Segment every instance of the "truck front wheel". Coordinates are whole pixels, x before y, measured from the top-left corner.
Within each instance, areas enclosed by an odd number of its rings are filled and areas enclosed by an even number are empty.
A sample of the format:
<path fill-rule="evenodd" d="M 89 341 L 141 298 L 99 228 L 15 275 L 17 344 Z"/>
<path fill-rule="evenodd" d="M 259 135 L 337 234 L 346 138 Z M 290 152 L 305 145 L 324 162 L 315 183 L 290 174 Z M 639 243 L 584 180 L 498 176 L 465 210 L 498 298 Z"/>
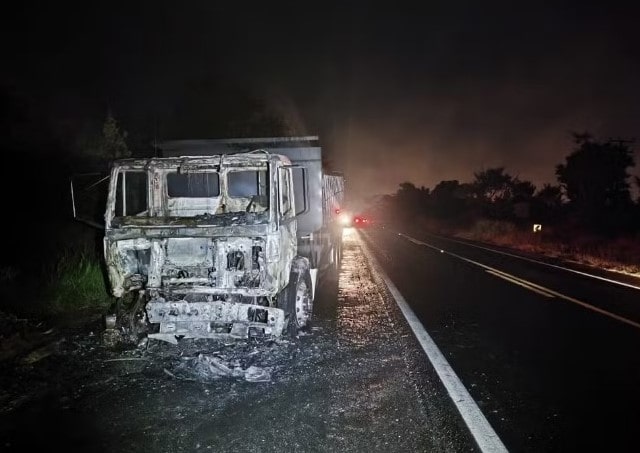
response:
<path fill-rule="evenodd" d="M 297 334 L 298 330 L 307 326 L 311 317 L 313 305 L 311 279 L 308 268 L 302 272 L 292 272 L 290 278 L 289 283 L 282 293 L 281 301 L 282 303 L 280 307 L 283 309 L 285 316 L 285 330 L 289 335 L 294 336 Z"/>

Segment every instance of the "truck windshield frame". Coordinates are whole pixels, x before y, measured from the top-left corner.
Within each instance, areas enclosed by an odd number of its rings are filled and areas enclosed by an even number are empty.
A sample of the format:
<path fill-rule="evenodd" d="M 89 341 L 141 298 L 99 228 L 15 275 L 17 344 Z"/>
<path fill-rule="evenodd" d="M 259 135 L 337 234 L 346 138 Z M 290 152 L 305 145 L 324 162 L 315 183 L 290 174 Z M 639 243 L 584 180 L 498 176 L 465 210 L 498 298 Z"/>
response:
<path fill-rule="evenodd" d="M 168 198 L 215 198 L 220 196 L 220 180 L 219 173 L 211 170 L 205 171 L 197 171 L 184 173 L 177 171 L 171 171 L 166 173 L 166 189 Z"/>
<path fill-rule="evenodd" d="M 109 203 L 105 219 L 107 228 L 140 227 L 166 225 L 178 225 L 175 220 L 183 219 L 190 224 L 211 224 L 228 221 L 227 216 L 232 214 L 245 213 L 259 214 L 259 217 L 251 217 L 247 220 L 253 224 L 270 221 L 273 207 L 278 208 L 277 195 L 271 193 L 272 185 L 279 186 L 269 162 L 257 162 L 250 165 L 236 165 L 235 161 L 226 165 L 210 165 L 206 162 L 187 163 L 189 168 L 185 168 L 185 162 L 158 162 L 137 162 L 117 164 L 110 175 L 113 181 L 110 188 Z M 133 187 L 127 184 L 133 173 L 139 181 Z M 129 200 L 136 196 L 144 200 L 134 204 Z M 121 195 L 123 190 L 127 193 L 131 192 L 127 199 Z M 243 222 L 244 217 L 234 219 L 239 223 Z M 140 208 L 131 209 L 140 204 Z"/>
<path fill-rule="evenodd" d="M 231 199 L 240 201 L 245 199 L 247 203 L 242 206 L 243 210 L 254 212 L 264 212 L 269 210 L 270 202 L 270 197 L 269 193 L 270 187 L 268 166 L 261 168 L 229 168 L 226 174 L 226 190 L 227 196 Z M 234 205 L 237 203 L 229 203 Z"/>

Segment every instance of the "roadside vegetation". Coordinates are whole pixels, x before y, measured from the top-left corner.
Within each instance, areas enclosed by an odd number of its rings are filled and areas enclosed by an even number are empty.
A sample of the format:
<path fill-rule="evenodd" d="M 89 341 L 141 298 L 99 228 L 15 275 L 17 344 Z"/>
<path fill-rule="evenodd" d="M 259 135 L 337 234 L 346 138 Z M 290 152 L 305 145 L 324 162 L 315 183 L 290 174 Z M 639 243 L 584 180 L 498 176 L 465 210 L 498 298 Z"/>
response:
<path fill-rule="evenodd" d="M 37 183 L 26 187 L 12 186 L 5 187 L 5 192 L 21 195 L 10 198 L 7 211 L 12 213 L 11 232 L 7 237 L 12 238 L 0 268 L 0 312 L 12 313 L 22 317 L 75 322 L 100 315 L 114 303 L 109 291 L 101 255 L 101 242 L 103 231 L 83 225 L 73 220 L 69 187 L 69 176 L 80 172 L 105 173 L 110 159 L 130 156 L 126 141 L 127 133 L 121 130 L 113 116 L 109 112 L 101 127 L 96 126 L 75 137 L 75 143 L 67 146 L 74 151 L 57 158 L 33 159 L 34 151 L 25 152 L 15 168 L 28 168 L 34 175 L 38 175 Z M 84 203 L 82 207 L 96 223 L 100 223 L 103 215 L 106 193 L 95 191 L 83 199 L 76 193 L 78 200 Z M 30 200 L 37 200 L 36 207 Z M 35 147 L 42 144 L 30 144 Z"/>
<path fill-rule="evenodd" d="M 640 197 L 633 201 L 632 192 L 634 184 L 640 192 L 640 178 L 630 176 L 629 170 L 635 166 L 630 142 L 615 140 L 600 141 L 586 134 L 574 134 L 574 148 L 561 164 L 556 165 L 557 185 L 546 184 L 540 189 L 530 182 L 511 175 L 503 167 L 491 168 L 474 173 L 474 181 L 462 182 L 455 180 L 441 181 L 432 189 L 416 186 L 410 182 L 403 182 L 395 194 L 386 196 L 377 203 L 371 215 L 379 221 L 404 226 L 409 225 L 436 233 L 479 241 L 609 269 L 640 275 Z M 539 231 L 533 232 L 533 224 L 542 225 Z"/>
<path fill-rule="evenodd" d="M 640 275 L 640 235 L 603 238 L 597 235 L 582 231 L 578 231 L 573 234 L 566 232 L 558 233 L 550 227 L 534 233 L 531 229 L 520 228 L 512 222 L 480 220 L 469 228 L 441 231 L 445 234 L 464 239 L 488 243 L 525 252 L 540 254 L 550 257 L 625 273 Z"/>
<path fill-rule="evenodd" d="M 66 253 L 60 257 L 50 273 L 50 279 L 48 283 L 45 311 L 49 312 L 53 315 L 67 312 L 88 311 L 102 311 L 108 309 L 112 302 L 100 258 L 89 251 Z"/>
<path fill-rule="evenodd" d="M 94 186 L 107 172 L 111 161 L 118 158 L 155 156 L 157 151 L 152 144 L 160 137 L 158 127 L 130 117 L 125 120 L 134 131 L 128 134 L 110 109 L 103 117 L 94 110 L 82 114 L 75 112 L 64 118 L 50 118 L 29 107 L 22 97 L 2 93 L 7 138 L 2 146 L 6 169 L 20 178 L 0 178 L 0 189 L 5 195 L 3 207 L 7 221 L 3 227 L 5 243 L 0 259 L 0 312 L 21 318 L 65 319 L 84 318 L 88 315 L 103 312 L 114 302 L 109 294 L 102 254 L 102 238 L 105 231 L 88 226 L 102 224 L 106 200 L 106 183 Z M 216 87 L 198 85 L 190 88 L 185 94 L 184 108 L 166 118 L 161 137 L 251 137 L 297 135 L 301 130 L 281 110 L 233 81 L 228 81 Z M 76 206 L 86 224 L 73 220 L 69 186 L 71 176 L 87 173 L 86 177 L 74 179 Z M 202 105 L 216 107 L 204 115 L 201 109 Z M 197 111 L 200 121 L 193 121 L 192 111 Z"/>
<path fill-rule="evenodd" d="M 63 237 L 71 237 L 71 241 L 67 240 L 67 246 L 58 245 L 55 261 L 45 264 L 46 282 L 41 292 L 40 313 L 56 317 L 91 316 L 105 312 L 113 303 L 108 284 L 101 254 L 100 242 L 103 231 L 76 224 L 61 228 L 58 232 L 66 233 Z M 76 160 L 84 163 L 85 168 L 106 170 L 111 160 L 133 156 L 127 145 L 128 132 L 122 130 L 110 111 L 108 112 L 100 130 L 77 138 L 75 149 Z M 105 185 L 103 184 L 84 193 L 76 192 L 76 208 L 81 210 L 81 216 L 95 225 L 102 222 L 106 198 Z M 101 177 L 93 175 L 93 181 Z"/>

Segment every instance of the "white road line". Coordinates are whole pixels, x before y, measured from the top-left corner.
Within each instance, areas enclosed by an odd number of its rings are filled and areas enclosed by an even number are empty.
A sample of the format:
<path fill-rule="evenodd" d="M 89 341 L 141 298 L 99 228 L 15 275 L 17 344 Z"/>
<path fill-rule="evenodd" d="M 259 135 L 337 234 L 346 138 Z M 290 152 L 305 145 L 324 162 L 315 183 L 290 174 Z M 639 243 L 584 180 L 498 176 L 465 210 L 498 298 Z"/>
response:
<path fill-rule="evenodd" d="M 508 451 L 483 414 L 444 356 L 420 322 L 397 288 L 384 272 L 378 262 L 369 249 L 365 241 L 361 239 L 362 249 L 373 269 L 384 282 L 395 300 L 417 339 L 444 385 L 449 395 L 456 406 L 481 451 L 485 453 L 492 452 L 504 452 Z"/>
<path fill-rule="evenodd" d="M 556 265 L 510 253 L 462 241 L 429 233 L 426 233 L 443 240 L 454 242 L 492 252 L 498 254 L 500 254 L 535 263 L 570 272 L 610 283 L 638 290 L 640 290 L 640 286 L 635 285 L 596 275 L 561 266 Z"/>
<path fill-rule="evenodd" d="M 505 272 L 478 262 L 439 248 L 401 233 L 396 233 L 400 236 L 415 244 L 425 246 L 430 248 L 457 258 L 466 262 L 473 264 L 493 273 L 501 274 L 496 276 L 511 278 L 527 285 L 554 296 L 568 301 L 581 306 L 587 309 L 606 316 L 636 328 L 640 329 L 640 323 L 631 320 L 624 317 L 571 297 L 548 288 L 528 281 L 524 279 L 514 276 Z"/>

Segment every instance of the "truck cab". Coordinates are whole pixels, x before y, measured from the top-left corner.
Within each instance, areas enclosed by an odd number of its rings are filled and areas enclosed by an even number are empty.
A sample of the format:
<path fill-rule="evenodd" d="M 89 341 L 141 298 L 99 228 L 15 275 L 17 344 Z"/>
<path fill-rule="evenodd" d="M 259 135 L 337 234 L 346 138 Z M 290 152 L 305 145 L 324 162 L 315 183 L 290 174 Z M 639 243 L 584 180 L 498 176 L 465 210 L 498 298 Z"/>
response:
<path fill-rule="evenodd" d="M 259 150 L 246 153 L 117 160 L 112 165 L 105 219 L 104 254 L 113 295 L 117 297 L 136 291 L 144 302 L 147 321 L 159 328 L 149 337 L 172 341 L 181 337 L 215 337 L 223 334 L 235 337 L 279 335 L 305 326 L 311 316 L 312 294 L 308 259 L 298 255 L 296 217 L 306 210 L 305 200 L 296 203 L 291 160 L 286 156 Z"/>

